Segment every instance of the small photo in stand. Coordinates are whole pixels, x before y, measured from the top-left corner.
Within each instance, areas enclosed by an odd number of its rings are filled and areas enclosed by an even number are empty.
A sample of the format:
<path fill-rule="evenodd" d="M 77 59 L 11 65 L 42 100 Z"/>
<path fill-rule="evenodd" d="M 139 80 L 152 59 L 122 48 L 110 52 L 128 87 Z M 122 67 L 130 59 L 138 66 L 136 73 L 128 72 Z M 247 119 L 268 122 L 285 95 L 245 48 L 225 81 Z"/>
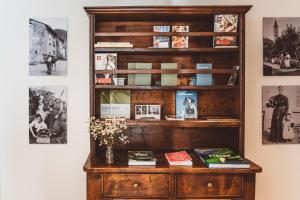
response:
<path fill-rule="evenodd" d="M 135 105 L 135 119 L 157 119 L 157 120 L 161 119 L 160 115 L 161 111 L 160 109 L 160 105 Z"/>

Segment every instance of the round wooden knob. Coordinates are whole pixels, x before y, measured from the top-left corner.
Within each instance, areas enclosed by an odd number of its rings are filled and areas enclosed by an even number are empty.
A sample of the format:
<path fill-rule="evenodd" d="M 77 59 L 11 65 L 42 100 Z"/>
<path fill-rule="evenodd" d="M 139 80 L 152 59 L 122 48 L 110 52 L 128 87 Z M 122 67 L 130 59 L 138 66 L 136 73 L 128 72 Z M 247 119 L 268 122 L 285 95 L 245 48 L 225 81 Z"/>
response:
<path fill-rule="evenodd" d="M 135 188 L 139 187 L 139 184 L 138 183 L 134 183 L 133 186 Z"/>
<path fill-rule="evenodd" d="M 209 182 L 207 185 L 208 188 L 212 188 L 213 187 L 213 183 Z"/>

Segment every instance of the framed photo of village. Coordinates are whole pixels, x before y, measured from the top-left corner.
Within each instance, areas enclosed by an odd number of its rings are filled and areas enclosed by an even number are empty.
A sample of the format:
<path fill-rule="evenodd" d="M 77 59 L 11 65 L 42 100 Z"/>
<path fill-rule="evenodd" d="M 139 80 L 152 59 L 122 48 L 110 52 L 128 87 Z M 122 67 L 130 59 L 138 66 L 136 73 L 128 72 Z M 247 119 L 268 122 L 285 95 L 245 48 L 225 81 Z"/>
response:
<path fill-rule="evenodd" d="M 29 21 L 29 76 L 47 76 L 51 75 L 60 76 L 67 76 L 67 28 L 68 24 L 67 22 L 67 18 L 30 18 Z"/>
<path fill-rule="evenodd" d="M 300 144 L 300 86 L 285 86 L 276 85 L 272 86 L 263 86 L 262 91 L 262 144 Z"/>
<path fill-rule="evenodd" d="M 263 18 L 263 76 L 296 76 L 300 75 L 300 17 L 280 17 L 276 18 L 272 17 Z"/>

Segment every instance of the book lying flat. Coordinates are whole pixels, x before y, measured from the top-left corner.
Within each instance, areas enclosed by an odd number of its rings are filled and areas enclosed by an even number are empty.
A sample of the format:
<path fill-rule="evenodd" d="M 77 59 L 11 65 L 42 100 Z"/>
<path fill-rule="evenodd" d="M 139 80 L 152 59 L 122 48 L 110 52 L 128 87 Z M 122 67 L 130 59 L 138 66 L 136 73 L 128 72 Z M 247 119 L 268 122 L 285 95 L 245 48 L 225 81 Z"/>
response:
<path fill-rule="evenodd" d="M 170 165 L 187 166 L 191 166 L 192 164 L 192 159 L 186 151 L 181 151 L 179 152 L 165 153 L 165 156 L 169 164 Z"/>
<path fill-rule="evenodd" d="M 194 150 L 195 152 L 208 168 L 250 168 L 250 163 L 238 154 L 232 150 L 228 148 L 209 148 L 211 149 L 203 148 L 195 148 Z"/>
<path fill-rule="evenodd" d="M 153 152 L 151 151 L 128 151 L 128 165 L 156 165 L 156 159 Z"/>

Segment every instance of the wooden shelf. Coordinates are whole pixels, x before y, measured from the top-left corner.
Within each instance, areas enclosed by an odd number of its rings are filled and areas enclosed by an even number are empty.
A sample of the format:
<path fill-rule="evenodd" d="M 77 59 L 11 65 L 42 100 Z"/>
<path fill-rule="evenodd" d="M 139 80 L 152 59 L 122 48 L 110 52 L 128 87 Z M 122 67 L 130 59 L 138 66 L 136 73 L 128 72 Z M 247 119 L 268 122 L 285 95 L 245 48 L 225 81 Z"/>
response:
<path fill-rule="evenodd" d="M 219 85 L 207 86 L 145 86 L 127 85 L 95 85 L 95 89 L 115 89 L 134 90 L 228 90 L 237 89 L 240 87 L 236 86 Z"/>
<path fill-rule="evenodd" d="M 128 122 L 128 126 L 135 126 L 133 127 L 140 126 L 154 126 L 179 127 L 188 128 L 207 127 L 238 127 L 242 124 L 240 120 L 236 119 L 218 119 L 216 120 L 211 119 L 207 120 L 175 120 L 129 120 Z"/>
<path fill-rule="evenodd" d="M 139 37 L 150 36 L 181 36 L 179 35 L 188 36 L 199 36 L 203 37 L 218 36 L 238 36 L 239 34 L 240 33 L 226 32 L 98 32 L 93 35 L 96 37 L 115 37 L 113 36 L 122 37 L 131 37 L 135 36 Z"/>
<path fill-rule="evenodd" d="M 125 48 L 127 47 L 105 48 L 95 47 L 95 52 L 113 52 L 132 53 L 148 53 L 146 52 L 153 53 L 206 53 L 219 53 L 234 52 L 238 52 L 239 50 L 239 48 L 238 47 L 232 48 Z"/>
<path fill-rule="evenodd" d="M 233 70 L 231 69 L 214 69 L 210 70 L 204 69 L 153 69 L 151 70 L 95 70 L 95 73 L 98 74 L 146 74 L 144 73 L 149 74 L 207 74 L 211 73 L 216 74 L 229 74 L 233 72 Z"/>
<path fill-rule="evenodd" d="M 164 154 L 171 151 L 154 151 L 155 156 L 157 160 L 157 164 L 154 166 L 128 166 L 128 156 L 126 150 L 114 150 L 115 162 L 114 164 L 110 165 L 105 164 L 105 151 L 102 151 L 97 158 L 93 159 L 89 156 L 84 166 L 84 171 L 89 172 L 114 173 L 131 173 L 129 172 L 138 173 L 236 173 L 240 174 L 247 173 L 257 173 L 262 171 L 261 167 L 258 166 L 254 163 L 248 160 L 251 164 L 250 168 L 246 169 L 231 169 L 233 168 L 225 169 L 211 169 L 206 167 L 193 151 L 188 151 L 189 155 L 193 158 L 193 166 L 170 166 L 166 160 Z"/>

